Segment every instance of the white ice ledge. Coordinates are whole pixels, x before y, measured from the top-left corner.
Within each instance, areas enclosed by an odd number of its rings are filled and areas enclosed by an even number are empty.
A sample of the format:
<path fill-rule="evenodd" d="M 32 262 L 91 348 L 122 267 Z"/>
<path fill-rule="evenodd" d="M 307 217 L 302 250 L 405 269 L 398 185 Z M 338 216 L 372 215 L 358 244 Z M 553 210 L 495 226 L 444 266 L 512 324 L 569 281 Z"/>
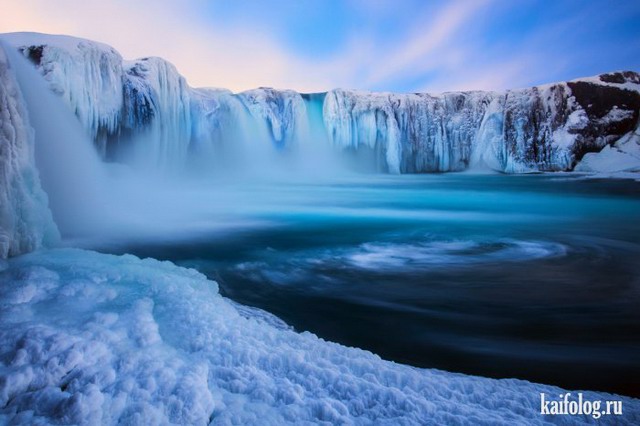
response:
<path fill-rule="evenodd" d="M 299 334 L 249 310 L 238 310 L 218 293 L 217 285 L 196 271 L 153 260 L 142 260 L 129 255 L 120 257 L 79 250 L 69 249 L 37 252 L 10 260 L 0 272 L 0 385 L 0 423 L 43 424 L 261 424 L 479 424 L 555 424 L 597 423 L 589 417 L 558 416 L 551 418 L 540 415 L 540 392 L 558 396 L 561 389 L 517 380 L 495 380 L 405 366 L 385 361 L 368 352 L 324 341 L 309 333 Z M 599 423 L 636 424 L 640 421 L 640 400 L 615 396 L 623 401 L 624 417 L 600 418 Z M 612 399 L 611 395 L 585 392 L 585 399 Z"/>

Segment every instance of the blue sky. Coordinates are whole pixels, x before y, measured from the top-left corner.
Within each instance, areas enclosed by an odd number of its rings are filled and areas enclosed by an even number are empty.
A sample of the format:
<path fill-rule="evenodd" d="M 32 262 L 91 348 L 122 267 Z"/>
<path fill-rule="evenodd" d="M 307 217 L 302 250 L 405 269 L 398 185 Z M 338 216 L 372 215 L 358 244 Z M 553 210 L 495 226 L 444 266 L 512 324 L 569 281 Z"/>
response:
<path fill-rule="evenodd" d="M 40 0 L 8 0 L 13 13 L 0 16 L 0 32 L 27 30 L 70 34 L 102 41 L 112 45 L 128 58 L 150 55 L 162 56 L 173 62 L 194 86 L 227 87 L 235 91 L 260 86 L 316 91 L 339 87 L 366 90 L 402 92 L 515 88 L 593 75 L 608 71 L 626 69 L 640 71 L 640 1 L 601 1 L 475 0 L 471 1 L 363 0 L 290 0 L 266 1 L 144 0 L 133 2 L 118 0 L 108 2 L 63 0 L 55 2 Z"/>

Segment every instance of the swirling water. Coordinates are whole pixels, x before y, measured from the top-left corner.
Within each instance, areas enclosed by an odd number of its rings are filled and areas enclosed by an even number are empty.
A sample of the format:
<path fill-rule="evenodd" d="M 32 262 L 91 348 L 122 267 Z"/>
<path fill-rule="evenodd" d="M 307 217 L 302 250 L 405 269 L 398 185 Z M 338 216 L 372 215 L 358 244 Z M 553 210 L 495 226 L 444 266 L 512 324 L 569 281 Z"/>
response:
<path fill-rule="evenodd" d="M 577 389 L 603 390 L 640 396 L 640 201 L 640 182 L 616 180 L 581 180 L 562 175 L 537 175 L 517 176 L 448 174 L 444 175 L 365 176 L 312 183 L 298 182 L 227 185 L 210 196 L 233 220 L 233 226 L 221 228 L 201 221 L 197 232 L 155 240 L 113 243 L 100 249 L 165 259 L 195 268 L 218 281 L 222 294 L 242 304 L 258 307 L 275 314 L 297 330 L 310 331 L 326 339 L 371 350 L 382 357 L 404 363 L 490 377 L 515 377 Z"/>

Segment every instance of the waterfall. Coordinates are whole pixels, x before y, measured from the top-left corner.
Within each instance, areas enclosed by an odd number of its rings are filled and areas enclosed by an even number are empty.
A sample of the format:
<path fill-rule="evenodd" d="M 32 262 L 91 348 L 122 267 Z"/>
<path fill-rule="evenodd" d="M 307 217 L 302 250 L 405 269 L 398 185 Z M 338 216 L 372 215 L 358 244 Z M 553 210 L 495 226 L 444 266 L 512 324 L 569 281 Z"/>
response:
<path fill-rule="evenodd" d="M 12 48 L 5 49 L 9 63 L 13 68 L 27 108 L 30 122 L 35 131 L 35 157 L 43 187 L 49 198 L 49 203 L 55 221 L 64 237 L 72 237 L 91 228 L 100 226 L 110 208 L 105 169 L 94 147 L 93 143 L 77 118 L 61 100 L 49 90 L 45 81 L 25 58 Z"/>

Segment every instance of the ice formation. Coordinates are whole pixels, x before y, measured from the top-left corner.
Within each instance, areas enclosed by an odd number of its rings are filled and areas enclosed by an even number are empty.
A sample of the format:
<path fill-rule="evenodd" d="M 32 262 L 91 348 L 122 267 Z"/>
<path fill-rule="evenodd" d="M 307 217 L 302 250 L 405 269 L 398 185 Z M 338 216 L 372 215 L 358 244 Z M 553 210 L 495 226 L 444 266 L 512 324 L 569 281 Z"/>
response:
<path fill-rule="evenodd" d="M 265 121 L 272 140 L 278 148 L 293 144 L 306 136 L 307 128 L 306 106 L 301 95 L 292 90 L 279 91 L 269 88 L 260 88 L 240 93 L 238 95 L 255 119 Z"/>
<path fill-rule="evenodd" d="M 324 106 L 324 121 L 334 143 L 355 150 L 362 146 L 380 152 L 386 160 L 383 164 L 390 173 L 402 173 L 458 171 L 477 167 L 512 173 L 539 171 L 571 170 L 585 152 L 596 152 L 632 130 L 639 119 L 640 97 L 638 84 L 631 84 L 632 90 L 614 85 L 600 85 L 594 80 L 563 83 L 501 93 L 484 92 L 446 93 L 439 95 L 366 93 L 337 90 L 328 93 Z M 629 74 L 628 79 L 637 81 L 637 74 Z"/>
<path fill-rule="evenodd" d="M 42 189 L 34 158 L 34 136 L 21 92 L 15 78 L 14 70 L 10 67 L 2 44 L 0 44 L 0 259 L 34 250 L 45 243 L 55 241 L 59 235 L 48 207 L 47 197 Z"/>
<path fill-rule="evenodd" d="M 336 424 L 544 424 L 549 421 L 557 424 L 596 423 L 590 416 L 541 416 L 540 411 L 540 391 L 556 397 L 565 390 L 512 379 L 496 380 L 410 367 L 386 361 L 368 352 L 327 342 L 309 333 L 296 333 L 259 310 L 239 310 L 217 293 L 217 285 L 196 271 L 149 259 L 141 260 L 129 255 L 120 257 L 70 249 L 38 252 L 10 260 L 7 268 L 0 273 L 1 322 L 0 339 L 0 423 L 99 424 Z M 640 419 L 640 400 L 615 396 L 623 402 L 624 416 L 600 417 L 599 423 L 636 424 Z M 611 395 L 584 391 L 584 399 L 597 400 L 613 399 Z"/>
<path fill-rule="evenodd" d="M 571 171 L 588 153 L 596 153 L 609 146 L 616 152 L 615 142 L 626 136 L 638 140 L 633 132 L 640 117 L 640 76 L 632 72 L 619 72 L 563 83 L 503 92 L 460 92 L 435 95 L 356 92 L 338 89 L 319 95 L 302 95 L 292 91 L 263 88 L 235 94 L 222 90 L 191 89 L 172 65 L 159 58 L 147 58 L 125 63 L 111 47 L 81 39 L 28 33 L 3 35 L 6 41 L 19 48 L 36 63 L 54 91 L 62 96 L 93 136 L 103 156 L 120 161 L 125 151 L 155 167 L 180 168 L 195 158 L 201 163 L 204 152 L 212 165 L 226 162 L 217 157 L 220 153 L 235 152 L 249 158 L 255 150 L 266 150 L 264 142 L 271 141 L 270 151 L 307 150 L 309 145 L 322 141 L 340 152 L 346 151 L 368 163 L 374 170 L 397 173 L 445 172 L 478 168 L 513 173 L 536 171 Z M 320 126 L 313 122 L 319 99 L 322 103 Z M 637 163 L 633 155 L 623 160 Z M 591 166 L 583 165 L 580 170 L 592 170 Z"/>
<path fill-rule="evenodd" d="M 558 388 L 516 380 L 494 380 L 398 365 L 364 351 L 326 342 L 309 333 L 298 334 L 268 313 L 235 305 L 218 294 L 217 285 L 198 273 L 163 262 L 68 249 L 36 252 L 0 264 L 0 423 L 45 424 L 129 423 L 134 424 L 422 424 L 523 424 L 597 422 L 589 416 L 540 416 L 540 391 L 554 396 L 565 392 Z M 579 159 L 579 170 L 610 170 L 612 161 L 624 170 L 634 170 L 638 152 L 638 74 L 626 73 L 506 93 L 392 94 L 374 94 L 335 90 L 325 94 L 306 95 L 264 88 L 235 95 L 222 89 L 191 89 L 173 66 L 158 57 L 126 62 L 109 46 L 69 37 L 19 34 L 1 37 L 35 62 L 51 88 L 75 113 L 104 158 L 118 160 L 124 157 L 159 168 L 181 168 L 198 158 L 205 167 L 227 157 L 260 161 L 266 153 L 306 149 L 324 144 L 371 159 L 377 168 L 393 173 L 459 170 L 478 166 L 509 172 L 572 169 Z M 0 47 L 0 257 L 24 253 L 58 237 L 36 169 L 30 120 L 44 125 L 64 116 L 45 113 L 53 103 L 43 99 L 41 111 L 35 111 L 37 89 L 22 91 L 5 51 Z M 63 157 L 78 168 L 48 179 L 61 178 L 72 195 L 77 186 L 99 200 L 77 173 L 96 168 L 73 142 L 83 140 L 72 126 L 63 125 L 64 134 L 47 135 L 63 145 L 44 146 L 40 153 L 57 162 L 52 149 L 65 146 Z M 640 403 L 635 399 L 584 391 L 588 400 L 622 399 L 624 416 L 600 418 L 599 423 L 636 424 L 640 421 Z"/>
<path fill-rule="evenodd" d="M 84 126 L 98 143 L 101 150 L 105 150 L 107 135 L 115 133 L 120 125 L 123 100 L 122 80 L 123 76 L 123 60 L 119 53 L 109 46 L 99 43 L 67 36 L 51 35 L 44 37 L 40 34 L 26 33 L 3 34 L 4 41 L 11 45 L 30 46 L 23 52 L 38 66 L 40 71 L 49 83 L 51 89 L 63 99 L 76 114 Z"/>
<path fill-rule="evenodd" d="M 576 167 L 575 171 L 585 172 L 608 173 L 631 172 L 640 172 L 640 122 L 637 128 L 621 138 L 612 145 L 608 145 L 599 152 L 595 153 L 587 153 Z"/>
<path fill-rule="evenodd" d="M 190 90 L 184 78 L 180 76 L 174 66 L 161 58 L 152 57 L 142 59 L 126 64 L 123 82 L 124 90 L 124 118 L 127 128 L 135 132 L 143 132 L 144 136 L 139 141 L 139 146 L 135 147 L 137 161 L 167 169 L 185 163 L 190 144 L 192 127 L 190 101 Z"/>

